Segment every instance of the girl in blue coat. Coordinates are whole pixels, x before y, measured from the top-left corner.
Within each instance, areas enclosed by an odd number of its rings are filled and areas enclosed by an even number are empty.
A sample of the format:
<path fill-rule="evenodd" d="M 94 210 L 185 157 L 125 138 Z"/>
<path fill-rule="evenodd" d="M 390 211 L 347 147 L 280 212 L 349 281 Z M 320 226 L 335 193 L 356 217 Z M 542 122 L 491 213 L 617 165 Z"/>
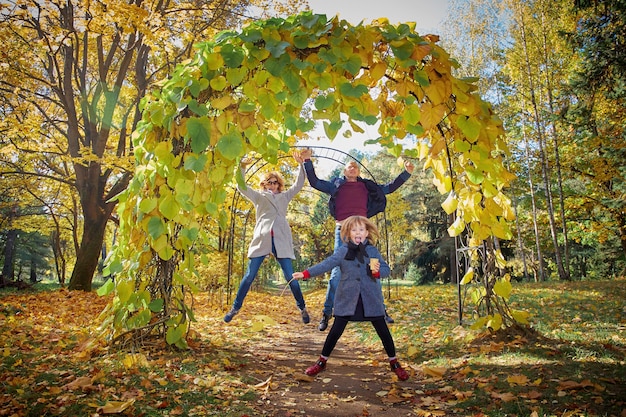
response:
<path fill-rule="evenodd" d="M 314 376 L 325 369 L 327 360 L 350 321 L 370 321 L 375 329 L 389 358 L 391 368 L 400 380 L 406 380 L 409 376 L 397 360 L 394 342 L 392 336 L 385 320 L 385 310 L 383 297 L 378 280 L 390 275 L 390 267 L 383 259 L 377 248 L 370 243 L 375 243 L 379 236 L 376 226 L 364 216 L 349 216 L 341 225 L 341 239 L 345 243 L 328 258 L 302 272 L 293 273 L 293 279 L 306 279 L 323 274 L 338 266 L 341 270 L 341 277 L 336 289 L 334 312 L 335 319 L 323 347 L 321 355 L 317 362 L 305 371 L 306 375 Z"/>

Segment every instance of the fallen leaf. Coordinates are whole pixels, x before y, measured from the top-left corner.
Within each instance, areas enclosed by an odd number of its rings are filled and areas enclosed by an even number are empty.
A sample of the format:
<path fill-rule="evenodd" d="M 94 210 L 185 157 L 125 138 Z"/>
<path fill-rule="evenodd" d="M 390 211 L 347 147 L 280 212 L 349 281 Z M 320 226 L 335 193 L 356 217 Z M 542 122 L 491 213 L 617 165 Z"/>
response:
<path fill-rule="evenodd" d="M 508 381 L 510 385 L 516 386 L 514 385 L 527 385 L 529 381 L 528 377 L 524 375 L 518 374 L 519 375 L 514 375 L 507 377 L 507 383 Z"/>
<path fill-rule="evenodd" d="M 438 378 L 441 378 L 446 373 L 447 369 L 442 367 L 430 367 L 424 366 L 421 371 L 427 375 Z"/>
<path fill-rule="evenodd" d="M 98 411 L 104 414 L 114 414 L 119 413 L 125 410 L 132 405 L 135 401 L 135 399 L 132 399 L 128 401 L 109 401 L 103 406 L 98 409 Z"/>
<path fill-rule="evenodd" d="M 507 402 L 512 401 L 516 399 L 515 395 L 509 392 L 502 393 L 492 392 L 490 394 L 492 398 L 499 399 L 505 402 Z"/>

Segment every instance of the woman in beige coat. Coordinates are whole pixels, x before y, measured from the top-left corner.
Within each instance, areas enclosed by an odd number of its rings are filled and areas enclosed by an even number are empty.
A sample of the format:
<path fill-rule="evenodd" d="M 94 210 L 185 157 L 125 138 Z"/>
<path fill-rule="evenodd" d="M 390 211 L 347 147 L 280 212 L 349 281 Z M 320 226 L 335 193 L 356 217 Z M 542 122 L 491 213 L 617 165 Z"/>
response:
<path fill-rule="evenodd" d="M 306 324 L 310 321 L 301 289 L 297 280 L 292 280 L 293 269 L 292 261 L 295 257 L 291 229 L 287 219 L 287 208 L 291 199 L 303 188 L 305 177 L 304 168 L 299 154 L 295 154 L 294 159 L 301 164 L 296 182 L 288 189 L 284 191 L 284 181 L 281 175 L 274 171 L 265 173 L 260 184 L 261 190 L 257 191 L 248 186 L 244 189 L 238 186 L 238 191 L 253 203 L 256 213 L 256 221 L 252 240 L 249 246 L 248 253 L 249 262 L 247 270 L 240 284 L 235 300 L 231 309 L 224 317 L 225 322 L 229 323 L 239 311 L 265 257 L 272 253 L 280 265 L 285 278 L 288 282 L 297 306 L 301 312 L 302 321 Z M 242 165 L 242 170 L 245 166 L 245 161 Z"/>

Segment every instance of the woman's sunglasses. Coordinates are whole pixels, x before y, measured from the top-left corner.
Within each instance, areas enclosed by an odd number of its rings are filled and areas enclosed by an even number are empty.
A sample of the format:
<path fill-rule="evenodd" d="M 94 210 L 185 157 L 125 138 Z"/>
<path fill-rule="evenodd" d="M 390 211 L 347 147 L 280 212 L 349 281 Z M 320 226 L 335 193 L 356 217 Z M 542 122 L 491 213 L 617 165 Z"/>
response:
<path fill-rule="evenodd" d="M 274 180 L 270 180 L 266 181 L 266 184 L 271 185 L 279 184 L 278 183 L 278 181 Z"/>

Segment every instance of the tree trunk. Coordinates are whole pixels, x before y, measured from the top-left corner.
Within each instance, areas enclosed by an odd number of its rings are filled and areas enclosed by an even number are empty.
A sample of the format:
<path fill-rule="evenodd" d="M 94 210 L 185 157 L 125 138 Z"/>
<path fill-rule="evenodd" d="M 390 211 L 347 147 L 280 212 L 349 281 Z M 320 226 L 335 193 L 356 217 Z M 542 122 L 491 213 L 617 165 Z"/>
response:
<path fill-rule="evenodd" d="M 534 120 L 536 129 L 540 155 L 542 174 L 546 195 L 546 203 L 551 235 L 553 243 L 555 256 L 555 261 L 560 279 L 568 279 L 568 275 L 565 272 L 558 243 L 554 214 L 552 192 L 549 177 L 549 168 L 545 154 L 544 147 L 545 142 L 541 114 L 538 107 L 538 103 L 535 92 L 535 84 L 533 78 L 533 72 L 531 68 L 530 57 L 527 45 L 526 32 L 526 28 L 524 22 L 523 13 L 520 9 L 520 29 L 522 32 L 523 49 L 525 54 L 527 75 L 529 84 L 530 99 L 534 114 Z"/>
<path fill-rule="evenodd" d="M 34 256 L 31 257 L 30 268 L 30 282 L 34 284 L 37 283 L 36 261 Z"/>
<path fill-rule="evenodd" d="M 555 166 L 557 177 L 557 182 L 559 201 L 559 207 L 561 219 L 561 226 L 563 237 L 563 244 L 564 262 L 562 279 L 571 280 L 570 271 L 569 247 L 567 223 L 565 215 L 565 210 L 562 175 L 561 170 L 558 130 L 553 119 L 550 124 L 551 128 L 554 147 Z M 546 80 L 546 86 L 548 99 L 549 113 L 555 115 L 553 94 L 552 87 L 552 80 L 550 71 L 544 71 Z M 543 58 L 547 69 L 551 67 L 548 54 L 548 43 L 545 30 L 543 33 Z M 542 12 L 542 24 L 546 22 Z M 558 251 L 558 242 L 556 248 Z"/>
<path fill-rule="evenodd" d="M 71 290 L 91 291 L 93 277 L 98 265 L 99 261 L 107 223 L 108 216 L 87 216 L 85 211 L 85 218 L 80 246 L 76 256 L 77 260 L 74 267 L 68 288 Z"/>
<path fill-rule="evenodd" d="M 540 244 L 541 238 L 540 240 L 537 218 L 537 209 L 534 188 L 534 184 L 532 176 L 532 171 L 530 167 L 530 152 L 528 140 L 524 129 L 523 135 L 524 139 L 526 157 L 528 162 L 528 181 L 531 198 L 532 210 L 533 227 L 535 238 L 535 242 L 537 254 L 538 268 L 538 280 L 543 281 L 546 279 L 541 248 Z M 535 281 L 537 281 L 537 273 L 534 273 Z"/>
<path fill-rule="evenodd" d="M 4 286 L 9 282 L 14 280 L 14 264 L 15 248 L 18 232 L 16 229 L 10 229 L 7 231 L 6 242 L 3 255 L 4 257 L 4 262 L 2 272 L 0 285 Z"/>

